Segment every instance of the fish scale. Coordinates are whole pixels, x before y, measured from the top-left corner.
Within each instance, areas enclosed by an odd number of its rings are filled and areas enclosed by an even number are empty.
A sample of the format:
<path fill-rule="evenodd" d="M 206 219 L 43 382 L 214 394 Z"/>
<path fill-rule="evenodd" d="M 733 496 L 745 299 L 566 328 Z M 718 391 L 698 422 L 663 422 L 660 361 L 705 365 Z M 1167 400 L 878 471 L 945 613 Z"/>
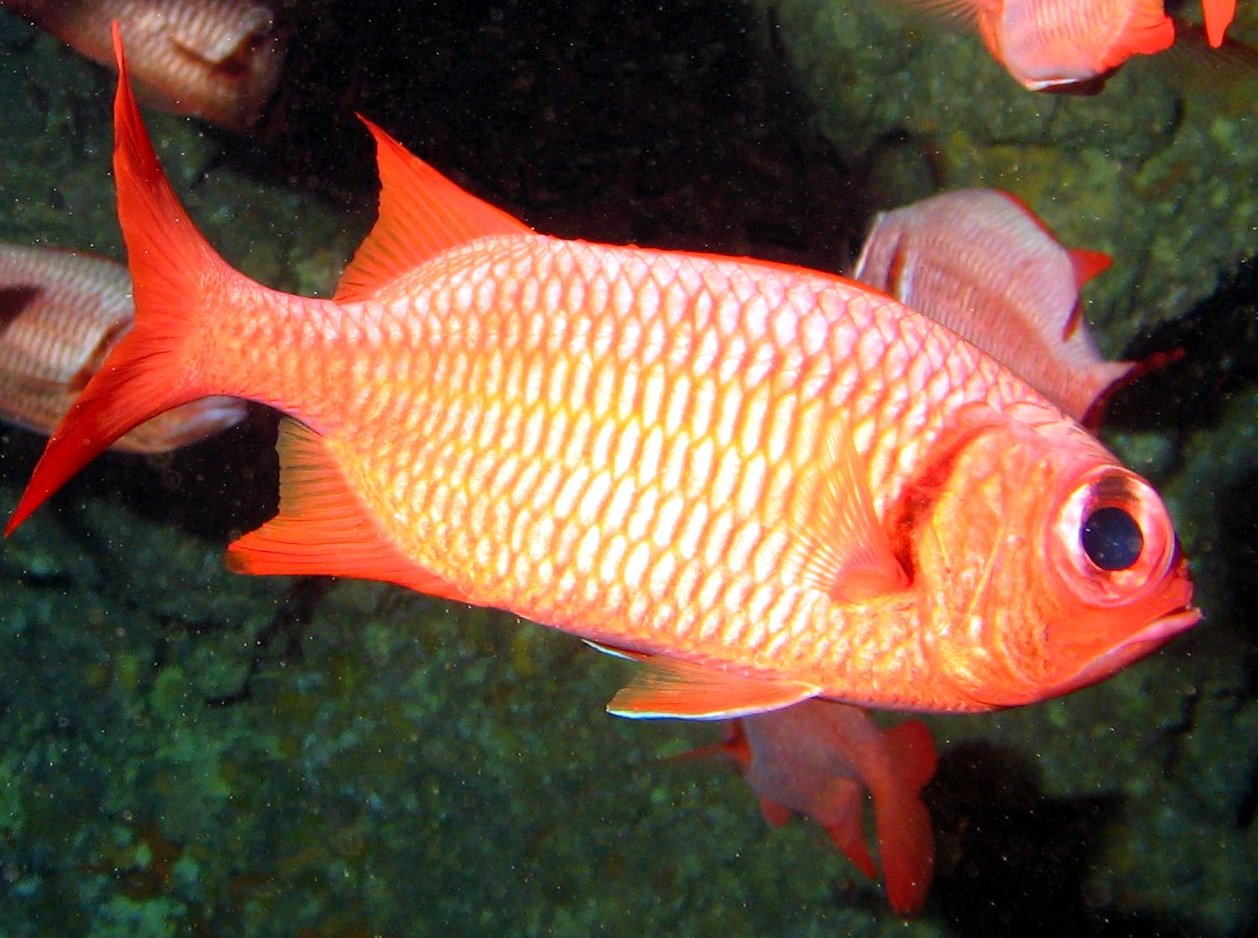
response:
<path fill-rule="evenodd" d="M 390 317 L 416 357 L 389 370 L 412 378 L 393 392 L 411 418 L 411 432 L 399 438 L 387 420 L 378 434 L 353 441 L 353 459 L 399 481 L 383 485 L 371 512 L 422 566 L 459 587 L 469 599 L 553 624 L 586 623 L 584 634 L 612 644 L 654 636 L 716 658 L 734 649 L 766 649 L 765 657 L 792 653 L 783 643 L 811 641 L 787 627 L 810 602 L 790 578 L 790 531 L 781 524 L 788 494 L 817 451 L 826 423 L 840 424 L 848 413 L 871 428 L 867 457 L 887 474 L 871 481 L 893 501 L 913 467 L 895 460 L 896 449 L 928 449 L 941 424 L 923 421 L 910 448 L 901 427 L 911 393 L 881 394 L 854 380 L 856 370 L 882 364 L 888 346 L 908 344 L 905 328 L 876 329 L 880 308 L 841 281 L 797 275 L 785 290 L 781 271 L 692 256 L 605 249 L 525 235 L 500 244 L 477 242 L 441 259 L 442 271 L 422 270 L 382 290 L 363 320 Z M 956 391 L 941 380 L 930 386 L 942 395 L 983 393 L 995 406 L 1038 399 L 1030 389 L 984 377 L 989 371 L 949 333 L 923 320 L 912 331 L 921 348 L 908 358 L 969 361 Z M 286 396 L 287 409 L 319 430 L 321 396 L 254 387 L 238 389 L 265 398 Z M 562 304 L 610 298 L 604 309 L 542 306 L 546 283 L 558 283 L 549 300 Z M 341 386 L 325 392 L 334 404 L 371 397 L 371 386 L 348 392 Z M 369 427 L 371 420 L 341 412 L 338 421 Z M 391 346 L 363 352 L 385 358 L 398 352 Z M 503 300 L 538 300 L 531 310 Z M 650 298 L 643 301 L 634 284 L 644 282 Z M 878 436 L 878 426 L 902 430 Z M 601 316 L 615 325 L 595 329 Z"/>

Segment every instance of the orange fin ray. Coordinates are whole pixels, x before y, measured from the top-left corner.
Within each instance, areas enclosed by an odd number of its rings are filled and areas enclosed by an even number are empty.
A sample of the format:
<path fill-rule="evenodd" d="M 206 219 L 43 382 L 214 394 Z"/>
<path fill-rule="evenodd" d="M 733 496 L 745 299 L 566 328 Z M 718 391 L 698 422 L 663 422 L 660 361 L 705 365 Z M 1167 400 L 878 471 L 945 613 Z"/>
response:
<path fill-rule="evenodd" d="M 446 250 L 483 236 L 531 233 L 531 229 L 511 215 L 470 194 L 418 158 L 379 127 L 360 115 L 376 142 L 381 189 L 377 223 L 357 250 L 342 276 L 334 296 L 337 301 L 346 302 L 367 299 L 385 285 Z"/>
<path fill-rule="evenodd" d="M 891 0 L 891 6 L 904 13 L 921 17 L 937 28 L 952 30 L 963 29 L 972 29 L 976 27 L 979 17 L 985 6 L 984 0 Z"/>
<path fill-rule="evenodd" d="M 723 670 L 712 665 L 661 657 L 609 646 L 587 640 L 587 644 L 609 655 L 639 662 L 645 665 L 634 676 L 628 685 L 617 692 L 607 706 L 607 711 L 614 715 L 639 719 L 668 718 L 705 720 L 728 719 L 779 709 L 815 696 L 820 688 L 800 681 L 769 676 L 752 676 Z"/>
<path fill-rule="evenodd" d="M 1111 267 L 1113 263 L 1112 256 L 1102 251 L 1084 248 L 1069 248 L 1067 252 L 1073 267 L 1077 287 L 1081 287 Z"/>
<path fill-rule="evenodd" d="M 840 428 L 827 435 L 821 459 L 806 480 L 802 480 L 791 508 L 793 527 L 798 539 L 796 551 L 801 577 L 841 602 L 858 602 L 901 591 L 909 584 L 909 576 L 893 551 L 890 540 L 875 512 L 866 474 L 845 430 Z"/>
<path fill-rule="evenodd" d="M 135 326 L 117 345 L 51 435 L 46 448 L 5 530 L 10 535 L 37 507 L 123 434 L 155 415 L 214 392 L 192 384 L 179 355 L 192 319 L 197 315 L 206 280 L 230 269 L 206 242 L 180 204 L 156 156 L 133 96 L 117 23 L 112 34 L 120 78 L 115 99 L 115 133 L 114 168 L 119 218 L 128 252 L 136 309 Z"/>
<path fill-rule="evenodd" d="M 279 513 L 274 518 L 229 545 L 226 562 L 233 571 L 257 575 L 331 575 L 393 582 L 433 596 L 464 602 L 468 601 L 460 589 L 420 568 L 381 535 L 322 437 L 292 418 L 281 420 L 277 445 L 281 466 Z"/>

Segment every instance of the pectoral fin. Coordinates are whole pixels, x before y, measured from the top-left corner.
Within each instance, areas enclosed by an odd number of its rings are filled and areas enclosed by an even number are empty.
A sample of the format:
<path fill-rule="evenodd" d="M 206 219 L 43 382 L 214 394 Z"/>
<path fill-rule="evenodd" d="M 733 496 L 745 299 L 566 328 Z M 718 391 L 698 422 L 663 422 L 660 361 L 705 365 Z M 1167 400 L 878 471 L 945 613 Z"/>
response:
<path fill-rule="evenodd" d="M 822 456 L 801 483 L 791 509 L 801 577 L 841 602 L 858 602 L 901 591 L 909 584 L 909 577 L 893 550 L 888 535 L 876 514 L 864 464 L 855 451 L 846 427 L 836 427 L 827 435 Z"/>

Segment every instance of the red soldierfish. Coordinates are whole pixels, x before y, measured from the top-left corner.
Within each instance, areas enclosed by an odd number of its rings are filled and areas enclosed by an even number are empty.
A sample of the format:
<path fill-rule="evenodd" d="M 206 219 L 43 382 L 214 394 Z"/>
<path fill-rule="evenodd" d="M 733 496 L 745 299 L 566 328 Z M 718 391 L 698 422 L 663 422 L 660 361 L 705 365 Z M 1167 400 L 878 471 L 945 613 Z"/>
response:
<path fill-rule="evenodd" d="M 1030 90 L 1070 90 L 1071 86 L 1093 85 L 1134 55 L 1159 53 L 1170 47 L 1175 39 L 1175 26 L 1165 12 L 1162 0 L 897 0 L 906 5 L 972 21 L 992 56 L 1018 81 Z"/>
<path fill-rule="evenodd" d="M 279 515 L 228 548 L 232 568 L 256 574 L 324 574 L 384 579 L 444 598 L 506 609 L 605 645 L 653 657 L 610 705 L 622 715 L 729 718 L 823 697 L 870 706 L 966 712 L 1036 701 L 1101 679 L 1198 621 L 1190 578 L 1165 508 L 1153 489 L 1014 373 L 940 325 L 867 287 L 835 276 L 759 261 L 567 241 L 542 235 L 458 188 L 373 126 L 382 180 L 380 216 L 328 301 L 273 292 L 230 268 L 195 229 L 158 164 L 128 86 L 119 46 L 115 180 L 136 295 L 137 321 L 54 433 L 9 523 L 10 531 L 119 434 L 167 408 L 214 393 L 239 396 L 283 409 Z"/>
<path fill-rule="evenodd" d="M 287 40 L 276 27 L 270 6 L 250 0 L 0 0 L 1 5 L 27 18 L 84 55 L 106 66 L 114 64 L 109 39 L 111 22 L 119 21 L 126 32 L 134 77 L 144 97 L 165 110 L 197 117 L 230 129 L 242 129 L 254 123 L 279 82 Z"/>
<path fill-rule="evenodd" d="M 132 325 L 131 282 L 126 267 L 100 257 L 56 249 L 0 244 L 0 418 L 46 434 L 58 423 L 109 352 Z M 192 443 L 238 422 L 244 416 L 244 403 L 233 398 L 211 397 L 172 409 L 135 428 L 112 444 L 119 449 L 148 453 L 162 452 Z"/>
<path fill-rule="evenodd" d="M 825 829 L 839 849 L 870 879 L 877 879 L 877 870 L 866 843 L 863 821 L 864 789 L 872 793 L 875 825 L 885 888 L 892 907 L 901 915 L 912 915 L 922 908 L 933 871 L 934 841 L 930 815 L 919 794 L 935 773 L 937 756 L 929 730 L 920 721 L 909 720 L 882 732 L 862 709 L 823 700 L 815 700 L 730 722 L 728 738 L 717 748 L 732 757 L 757 795 L 768 823 L 778 826 L 797 813 L 809 816 Z"/>
<path fill-rule="evenodd" d="M 1098 252 L 1064 248 L 1029 207 L 1009 193 L 985 188 L 948 192 L 875 217 L 852 277 L 883 290 L 915 310 L 944 325 L 1002 361 L 1071 417 L 1094 426 L 1111 391 L 1147 370 L 1148 366 L 1131 362 L 1108 362 L 1100 357 L 1081 314 L 1080 287 L 1111 263 L 1108 256 Z"/>

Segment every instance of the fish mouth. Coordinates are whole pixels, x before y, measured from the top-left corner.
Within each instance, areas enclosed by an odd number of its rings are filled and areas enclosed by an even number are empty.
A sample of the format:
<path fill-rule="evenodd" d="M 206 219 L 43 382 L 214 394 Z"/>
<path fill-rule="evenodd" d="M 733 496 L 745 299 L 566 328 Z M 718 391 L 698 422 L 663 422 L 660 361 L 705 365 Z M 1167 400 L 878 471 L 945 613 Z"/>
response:
<path fill-rule="evenodd" d="M 1057 693 L 1066 693 L 1097 682 L 1110 676 L 1122 668 L 1150 654 L 1167 641 L 1198 623 L 1202 617 L 1201 611 L 1195 606 L 1187 605 L 1159 617 L 1123 641 L 1088 663 L 1072 678 L 1057 689 Z"/>
<path fill-rule="evenodd" d="M 1111 648 L 1091 659 L 1072 675 L 1056 682 L 1026 680 L 1021 692 L 1005 693 L 992 697 L 976 694 L 972 691 L 959 688 L 975 705 L 974 710 L 992 710 L 1035 703 L 1076 691 L 1110 677 L 1123 668 L 1149 655 L 1172 638 L 1194 626 L 1203 616 L 1197 607 L 1186 604 L 1159 617 Z"/>

